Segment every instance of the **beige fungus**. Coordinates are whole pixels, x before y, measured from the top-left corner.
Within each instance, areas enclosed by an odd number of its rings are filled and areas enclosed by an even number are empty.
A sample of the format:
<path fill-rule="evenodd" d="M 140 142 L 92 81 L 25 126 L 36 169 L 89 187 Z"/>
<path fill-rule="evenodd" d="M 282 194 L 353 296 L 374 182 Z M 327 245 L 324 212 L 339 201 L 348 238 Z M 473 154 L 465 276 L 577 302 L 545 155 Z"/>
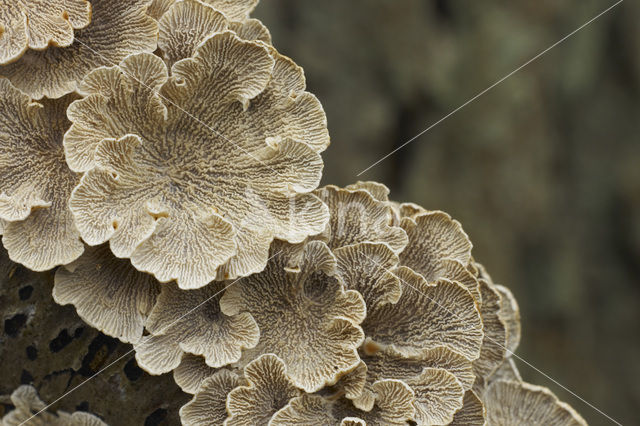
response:
<path fill-rule="evenodd" d="M 74 39 L 74 30 L 86 27 L 91 22 L 91 4 L 86 0 L 0 0 L 0 66 L 18 60 L 27 49 L 43 50 L 50 46 L 66 47 L 71 45 Z"/>
<path fill-rule="evenodd" d="M 81 88 L 87 97 L 72 104 L 67 112 L 74 124 L 64 138 L 67 161 L 74 170 L 87 171 L 71 199 L 70 206 L 83 239 L 92 245 L 108 241 L 113 252 L 120 257 L 129 257 L 136 268 L 153 274 L 162 282 L 176 280 L 181 288 L 199 288 L 215 278 L 228 279 L 262 270 L 267 261 L 269 245 L 274 238 L 297 242 L 323 229 L 328 219 L 328 210 L 317 197 L 308 193 L 318 185 L 323 163 L 318 153 L 328 144 L 324 114 L 316 98 L 302 90 L 296 75 L 278 73 L 268 49 L 262 45 L 241 40 L 230 31 L 214 35 L 199 46 L 194 57 L 176 62 L 169 79 L 165 64 L 156 56 L 145 54 L 130 56 L 117 67 L 97 69 L 85 79 Z"/>

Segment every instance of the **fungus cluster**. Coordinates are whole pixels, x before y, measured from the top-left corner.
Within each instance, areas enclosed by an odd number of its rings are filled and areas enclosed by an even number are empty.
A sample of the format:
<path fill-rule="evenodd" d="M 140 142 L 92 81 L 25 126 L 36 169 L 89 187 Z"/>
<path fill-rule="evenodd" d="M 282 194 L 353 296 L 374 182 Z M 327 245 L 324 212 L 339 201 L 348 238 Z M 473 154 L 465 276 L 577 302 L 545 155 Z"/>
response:
<path fill-rule="evenodd" d="M 323 166 L 321 153 L 330 145 L 325 115 L 317 97 L 307 92 L 302 68 L 273 48 L 268 30 L 250 15 L 258 0 L 59 0 L 22 4 L 18 9 L 0 0 L 0 232 L 10 259 L 38 272 L 56 268 L 53 298 L 58 304 L 71 304 L 86 323 L 133 346 L 138 365 L 151 374 L 172 373 L 177 384 L 194 398 L 179 411 L 184 425 L 304 425 L 585 424 L 580 416 L 546 389 L 522 382 L 511 355 L 519 347 L 520 325 L 518 305 L 508 288 L 496 284 L 471 254 L 472 244 L 460 224 L 446 213 L 390 200 L 388 188 L 374 181 L 318 188 Z M 31 387 L 20 387 L 10 397 L 16 407 L 2 422 L 15 425 L 45 406 Z M 42 413 L 54 424 L 104 424 L 86 413 Z"/>

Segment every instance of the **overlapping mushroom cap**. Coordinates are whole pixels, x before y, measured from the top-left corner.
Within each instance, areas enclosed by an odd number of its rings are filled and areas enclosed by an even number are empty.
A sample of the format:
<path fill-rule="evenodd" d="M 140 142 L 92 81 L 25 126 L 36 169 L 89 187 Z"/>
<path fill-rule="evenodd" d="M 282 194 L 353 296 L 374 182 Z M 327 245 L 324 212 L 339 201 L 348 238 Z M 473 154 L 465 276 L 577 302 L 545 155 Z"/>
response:
<path fill-rule="evenodd" d="M 79 182 L 80 176 L 70 170 L 65 161 L 62 142 L 64 133 L 70 125 L 65 113 L 68 104 L 78 97 L 70 95 L 60 99 L 35 102 L 15 88 L 7 79 L 0 78 L 0 218 L 3 222 L 3 242 L 11 259 L 37 271 L 50 269 L 57 265 L 69 263 L 82 254 L 84 248 L 67 203 L 73 189 Z"/>
<path fill-rule="evenodd" d="M 346 398 L 333 399 L 307 394 L 292 399 L 289 404 L 275 414 L 271 420 L 270 425 L 274 426 L 297 425 L 302 426 L 325 425 L 329 426 L 364 425 L 378 426 L 405 425 L 412 419 L 414 412 L 413 402 L 414 398 L 413 392 L 404 382 L 397 380 L 383 380 L 373 384 L 372 388 L 376 396 L 373 408 L 369 411 L 363 411 L 356 408 Z"/>
<path fill-rule="evenodd" d="M 185 354 L 203 355 L 208 366 L 216 368 L 236 362 L 240 359 L 242 349 L 255 347 L 260 334 L 257 324 L 247 312 L 228 315 L 220 311 L 219 301 L 225 289 L 224 283 L 217 282 L 199 289 L 187 291 L 180 290 L 175 283 L 163 285 L 160 295 L 145 324 L 149 334 L 134 344 L 138 364 L 152 374 L 161 374 L 171 371 L 180 364 Z"/>
<path fill-rule="evenodd" d="M 95 70 L 84 81 L 80 89 L 88 96 L 70 105 L 68 115 L 74 124 L 64 138 L 67 160 L 72 169 L 87 172 L 72 195 L 70 206 L 83 239 L 92 245 L 109 240 L 111 249 L 118 257 L 129 257 L 138 269 L 152 273 L 161 281 L 176 279 L 181 288 L 197 288 L 216 278 L 231 278 L 263 270 L 267 259 L 269 245 L 275 237 L 295 243 L 323 229 L 328 219 L 327 207 L 311 192 L 317 185 L 323 168 L 319 153 L 329 144 L 324 114 L 317 99 L 304 91 L 301 73 L 282 73 L 265 45 L 240 40 L 234 33 L 227 31 L 213 35 L 199 46 L 194 57 L 176 62 L 169 79 L 165 65 L 157 56 L 142 54 L 128 57 L 119 66 Z"/>
<path fill-rule="evenodd" d="M 24 424 L 50 426 L 107 426 L 104 422 L 97 417 L 87 412 L 78 411 L 71 414 L 59 410 L 56 414 L 45 411 L 39 412 L 48 407 L 38 396 L 36 389 L 29 385 L 22 385 L 11 394 L 11 401 L 15 408 L 3 417 L 0 422 L 4 426 L 18 426 Z M 37 417 L 32 417 L 37 413 Z"/>
<path fill-rule="evenodd" d="M 317 391 L 326 385 L 334 383 L 343 374 L 355 368 L 359 361 L 357 350 L 364 337 L 359 325 L 365 315 L 365 304 L 360 294 L 352 290 L 345 291 L 336 271 L 336 260 L 324 243 L 313 241 L 299 246 L 276 244 L 272 247 L 272 259 L 263 272 L 245 278 L 228 288 L 220 302 L 223 313 L 230 315 L 247 312 L 255 319 L 260 330 L 260 340 L 254 349 L 246 351 L 242 358 L 250 360 L 264 353 L 274 353 L 284 361 L 288 374 L 296 386 L 309 392 Z"/>
<path fill-rule="evenodd" d="M 269 44 L 271 40 L 268 30 L 258 20 L 252 19 L 240 22 L 236 21 L 230 21 L 224 14 L 225 9 L 214 8 L 216 1 L 212 6 L 199 0 L 181 0 L 161 7 L 158 3 L 156 6 L 162 9 L 159 19 L 159 36 L 158 45 L 167 64 L 171 66 L 179 60 L 192 56 L 197 46 L 213 34 L 227 30 L 233 30 L 242 40 L 259 40 Z M 274 57 L 279 55 L 273 50 Z"/>
<path fill-rule="evenodd" d="M 150 275 L 137 271 L 128 260 L 116 258 L 106 245 L 95 247 L 89 247 L 81 257 L 72 263 L 56 270 L 53 292 L 54 300 L 61 305 L 73 304 L 81 318 L 89 324 L 107 334 L 128 343 L 136 342 L 142 337 L 144 324 L 160 292 L 160 284 Z"/>
<path fill-rule="evenodd" d="M 72 44 L 74 37 L 74 30 L 86 27 L 91 22 L 91 4 L 86 0 L 58 0 L 18 2 L 11 0 L 0 0 L 0 66 L 14 61 L 20 58 L 28 48 L 38 50 L 43 50 L 50 46 L 68 47 Z"/>
<path fill-rule="evenodd" d="M 568 405 L 558 400 L 556 396 L 546 388 L 522 382 L 506 381 L 501 380 L 490 385 L 485 393 L 484 400 L 487 412 L 487 420 L 489 424 L 512 425 L 543 425 L 541 424 L 564 426 L 586 426 L 586 423 L 579 414 Z"/>
<path fill-rule="evenodd" d="M 91 22 L 86 28 L 75 31 L 73 43 L 66 47 L 50 47 L 43 51 L 29 50 L 15 62 L 0 66 L 0 75 L 9 78 L 14 85 L 28 95 L 38 99 L 43 97 L 56 98 L 74 91 L 82 79 L 92 70 L 101 66 L 108 66 L 116 64 L 128 55 L 140 52 L 151 52 L 156 49 L 158 35 L 157 22 L 146 14 L 148 0 L 91 0 L 92 11 Z M 34 2 L 41 5 L 48 3 L 59 3 L 61 0 L 51 2 L 45 1 Z M 65 4 L 79 0 L 64 0 Z"/>

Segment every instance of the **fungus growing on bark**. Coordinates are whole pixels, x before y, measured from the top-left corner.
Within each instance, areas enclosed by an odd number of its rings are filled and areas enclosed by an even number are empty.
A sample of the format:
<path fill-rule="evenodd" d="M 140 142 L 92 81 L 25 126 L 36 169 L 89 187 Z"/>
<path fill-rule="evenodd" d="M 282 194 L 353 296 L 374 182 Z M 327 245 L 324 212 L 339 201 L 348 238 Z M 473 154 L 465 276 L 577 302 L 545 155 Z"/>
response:
<path fill-rule="evenodd" d="M 43 50 L 51 46 L 66 47 L 72 44 L 74 37 L 74 30 L 86 27 L 91 22 L 91 4 L 86 0 L 59 0 L 20 2 L 14 2 L 10 0 L 0 0 L 0 65 L 4 65 L 19 59 L 27 49 Z"/>
<path fill-rule="evenodd" d="M 272 258 L 263 272 L 247 277 L 227 289 L 219 304 L 226 315 L 236 315 L 242 312 L 249 312 L 260 328 L 260 340 L 255 348 L 246 351 L 244 357 L 250 360 L 263 353 L 273 353 L 284 361 L 288 374 L 296 386 L 308 392 L 314 392 L 329 384 L 333 384 L 343 374 L 355 368 L 359 361 L 357 350 L 364 337 L 359 325 L 365 315 L 366 309 L 360 293 L 352 290 L 345 291 L 336 270 L 336 260 L 324 243 L 313 241 L 303 245 L 295 246 L 275 243 L 272 249 Z"/>
<path fill-rule="evenodd" d="M 179 289 L 175 283 L 163 285 L 157 301 L 150 313 L 145 325 L 150 334 L 144 337 L 134 345 L 137 360 L 140 366 L 152 374 L 160 374 L 168 372 L 177 367 L 186 353 L 203 356 L 208 366 L 216 368 L 236 362 L 240 359 L 242 349 L 255 347 L 260 333 L 255 321 L 248 313 L 226 314 L 220 311 L 219 300 L 224 290 L 224 283 L 217 282 L 196 290 L 184 291 Z"/>
<path fill-rule="evenodd" d="M 2 239 L 11 259 L 33 270 L 40 271 L 71 262 L 80 256 L 84 249 L 68 206 L 70 194 L 79 181 L 81 177 L 69 169 L 65 161 L 62 139 L 70 124 L 66 118 L 65 111 L 70 102 L 78 98 L 72 95 L 60 99 L 35 102 L 15 88 L 8 80 L 0 77 L 0 218 L 3 222 Z"/>
<path fill-rule="evenodd" d="M 84 321 L 108 335 L 115 337 L 127 343 L 137 342 L 143 335 L 144 322 L 155 303 L 160 290 L 160 284 L 150 275 L 140 272 L 133 268 L 128 260 L 117 259 L 105 244 L 97 247 L 89 247 L 81 257 L 72 263 L 56 270 L 53 292 L 54 300 L 60 304 L 73 304 L 78 314 Z"/>
<path fill-rule="evenodd" d="M 8 77 L 16 87 L 33 98 L 38 99 L 44 97 L 57 98 L 74 91 L 82 79 L 92 70 L 98 67 L 119 62 L 128 55 L 140 52 L 151 52 L 156 49 L 158 33 L 156 21 L 146 14 L 148 0 L 91 0 L 92 12 L 91 22 L 86 28 L 75 31 L 73 43 L 67 47 L 50 47 L 43 51 L 29 50 L 18 60 L 10 64 L 0 66 L 0 76 Z M 37 2 L 43 4 L 47 2 Z"/>
<path fill-rule="evenodd" d="M 505 381 L 496 381 L 489 386 L 484 396 L 484 401 L 487 413 L 487 420 L 488 424 L 512 425 L 520 425 L 524 424 L 570 426 L 586 426 L 586 423 L 579 414 L 568 405 L 560 401 L 549 389 L 521 382 Z"/>
<path fill-rule="evenodd" d="M 33 425 L 35 421 L 38 424 L 52 426 L 107 426 L 104 422 L 97 417 L 87 412 L 78 411 L 71 414 L 59 410 L 56 414 L 45 411 L 39 414 L 36 418 L 32 419 L 33 415 L 44 409 L 48 406 L 38 397 L 36 389 L 32 386 L 28 385 L 22 385 L 15 390 L 11 395 L 10 399 L 15 408 L 0 419 L 0 423 L 4 426 L 18 426 L 28 423 Z"/>
<path fill-rule="evenodd" d="M 83 82 L 81 89 L 88 97 L 71 104 L 68 114 L 74 124 L 64 138 L 67 160 L 72 169 L 87 172 L 71 197 L 70 206 L 83 239 L 93 245 L 109 240 L 112 251 L 119 257 L 130 257 L 135 268 L 152 273 L 162 282 L 176 279 L 181 288 L 199 288 L 220 274 L 222 278 L 233 278 L 262 270 L 267 259 L 269 245 L 275 237 L 295 243 L 322 230 L 328 219 L 327 207 L 310 192 L 318 185 L 323 163 L 317 151 L 325 148 L 328 142 L 323 111 L 314 96 L 301 92 L 283 108 L 273 105 L 279 91 L 283 103 L 289 95 L 275 89 L 294 83 L 274 71 L 274 59 L 263 45 L 241 40 L 230 31 L 213 35 L 199 46 L 194 57 L 177 62 L 169 79 L 163 62 L 157 56 L 142 54 L 128 57 L 119 66 L 95 70 Z M 117 88 L 122 85 L 129 88 L 126 92 Z M 268 143 L 276 136 L 280 143 Z M 299 132 L 308 126 L 311 132 Z"/>

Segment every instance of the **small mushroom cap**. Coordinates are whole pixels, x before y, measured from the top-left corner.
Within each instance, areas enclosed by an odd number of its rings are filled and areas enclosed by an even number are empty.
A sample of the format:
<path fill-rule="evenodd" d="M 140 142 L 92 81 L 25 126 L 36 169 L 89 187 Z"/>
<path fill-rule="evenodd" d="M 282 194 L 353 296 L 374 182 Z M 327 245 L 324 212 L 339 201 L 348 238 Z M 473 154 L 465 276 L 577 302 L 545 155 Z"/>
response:
<path fill-rule="evenodd" d="M 390 303 L 397 303 L 402 293 L 402 285 L 399 278 L 391 272 L 398 265 L 398 257 L 385 243 L 360 243 L 339 248 L 333 250 L 337 260 L 338 273 L 343 280 L 346 288 L 358 291 L 363 297 L 370 310 L 374 306 Z"/>
<path fill-rule="evenodd" d="M 391 347 L 379 347 L 375 353 L 366 353 L 367 349 L 375 349 L 367 342 L 361 355 L 362 360 L 367 366 L 367 384 L 361 395 L 354 399 L 354 406 L 367 411 L 372 408 L 373 396 L 371 384 L 384 379 L 395 379 L 402 380 L 410 386 L 415 394 L 416 419 L 421 424 L 444 424 L 451 421 L 455 412 L 462 406 L 462 400 L 465 390 L 470 389 L 474 381 L 471 362 L 464 357 L 443 347 L 425 350 L 418 356 L 407 357 Z"/>
<path fill-rule="evenodd" d="M 520 341 L 521 335 L 520 310 L 517 302 L 513 294 L 507 287 L 500 285 L 496 285 L 495 288 L 501 295 L 501 307 L 499 315 L 501 320 L 506 326 L 506 344 L 508 351 L 507 356 L 509 356 L 516 351 Z"/>
<path fill-rule="evenodd" d="M 385 380 L 374 383 L 373 388 L 376 398 L 374 408 L 369 411 L 363 411 L 356 409 L 347 399 L 332 400 L 316 395 L 310 395 L 306 394 L 291 400 L 289 404 L 275 414 L 270 422 L 271 426 L 295 425 L 300 426 L 325 425 L 329 426 L 358 425 L 386 426 L 391 425 L 406 425 L 409 420 L 413 418 L 414 410 L 413 404 L 414 396 L 408 385 L 398 380 Z"/>
<path fill-rule="evenodd" d="M 173 371 L 173 376 L 175 381 L 185 393 L 194 394 L 196 393 L 205 379 L 214 375 L 219 369 L 208 366 L 205 361 L 204 357 L 190 354 L 184 354 L 180 363 Z"/>
<path fill-rule="evenodd" d="M 91 20 L 91 4 L 86 0 L 65 0 L 33 1 L 25 3 L 8 0 L 0 0 L 0 65 L 4 65 L 19 59 L 27 49 L 43 50 L 50 46 L 68 47 L 72 44 L 74 37 L 74 30 L 86 27 Z"/>
<path fill-rule="evenodd" d="M 189 403 L 185 404 L 179 411 L 181 422 L 184 426 L 216 425 L 222 425 L 228 415 L 226 405 L 228 393 L 236 387 L 245 384 L 244 380 L 234 373 L 224 369 L 219 371 L 204 381 L 198 392 Z"/>
<path fill-rule="evenodd" d="M 487 413 L 487 424 L 492 424 L 509 426 L 524 425 L 586 426 L 587 424 L 577 412 L 567 404 L 559 401 L 555 395 L 548 389 L 543 387 L 521 382 L 503 381 L 496 381 L 489 386 L 484 396 L 484 401 Z"/>
<path fill-rule="evenodd" d="M 462 408 L 456 412 L 452 422 L 448 424 L 451 426 L 484 426 L 486 423 L 485 418 L 486 414 L 486 410 L 483 403 L 473 391 L 469 390 L 464 395 Z"/>
<path fill-rule="evenodd" d="M 329 223 L 322 236 L 329 246 L 333 249 L 364 242 L 375 243 L 385 243 L 396 253 L 402 251 L 407 243 L 407 235 L 401 228 L 391 225 L 392 215 L 390 208 L 385 202 L 378 201 L 367 189 L 345 189 L 330 185 L 316 190 L 316 194 L 329 206 L 331 217 Z"/>
<path fill-rule="evenodd" d="M 117 259 L 105 244 L 97 247 L 89 247 L 82 256 L 71 264 L 56 270 L 53 291 L 53 299 L 60 304 L 73 304 L 80 317 L 87 323 L 108 335 L 117 338 L 126 343 L 137 342 L 143 335 L 144 323 L 160 292 L 160 284 L 150 275 L 137 271 L 128 260 Z"/>
<path fill-rule="evenodd" d="M 211 7 L 197 0 L 185 0 L 174 3 L 159 20 L 159 34 L 158 45 L 168 66 L 171 67 L 175 62 L 193 55 L 197 46 L 208 37 L 214 34 L 228 29 L 228 22 L 225 16 Z"/>
<path fill-rule="evenodd" d="M 505 325 L 500 316 L 502 300 L 500 293 L 484 280 L 480 280 L 480 288 L 483 302 L 480 310 L 482 318 L 483 328 L 484 334 L 480 356 L 474 363 L 474 372 L 476 376 L 476 382 L 474 389 L 477 393 L 481 394 L 488 378 L 499 366 L 507 355 L 507 351 L 506 347 L 507 341 L 507 331 Z"/>
<path fill-rule="evenodd" d="M 242 22 L 231 22 L 228 27 L 237 34 L 242 40 L 261 41 L 267 44 L 271 44 L 272 42 L 270 33 L 267 27 L 258 19 L 249 19 Z"/>
<path fill-rule="evenodd" d="M 162 283 L 176 278 L 180 287 L 185 289 L 201 287 L 214 279 L 229 279 L 261 271 L 266 263 L 270 243 L 275 237 L 296 243 L 323 230 L 328 220 L 328 208 L 310 192 L 318 185 L 323 162 L 317 151 L 320 134 L 326 134 L 326 120 L 317 99 L 304 91 L 295 93 L 295 99 L 290 99 L 277 87 L 289 84 L 277 71 L 277 63 L 263 44 L 242 41 L 229 30 L 212 36 L 199 46 L 194 57 L 176 62 L 169 80 L 165 64 L 157 56 L 146 54 L 130 56 L 118 66 L 95 70 L 83 82 L 82 89 L 87 97 L 71 105 L 68 114 L 74 124 L 64 138 L 67 161 L 73 169 L 87 171 L 71 199 L 70 206 L 83 239 L 92 246 L 109 240 L 112 251 L 119 257 L 129 257 L 137 269 L 154 274 Z M 271 135 L 278 135 L 280 142 L 275 145 L 267 143 Z M 309 124 L 309 133 L 299 132 Z"/>
<path fill-rule="evenodd" d="M 447 424 L 453 420 L 454 415 L 463 405 L 464 390 L 461 384 L 454 375 L 444 369 L 432 368 L 427 368 L 417 377 L 407 380 L 407 383 L 415 393 L 415 400 L 414 405 L 416 410 L 415 415 L 416 422 L 421 425 L 440 425 Z"/>
<path fill-rule="evenodd" d="M 293 385 L 287 375 L 286 368 L 283 361 L 273 354 L 264 354 L 247 365 L 244 369 L 244 377 L 249 382 L 248 386 L 241 386 L 232 390 L 227 397 L 227 410 L 230 414 L 224 426 L 261 425 L 268 425 L 271 418 L 276 412 L 282 408 L 293 398 L 299 396 L 302 392 Z"/>
<path fill-rule="evenodd" d="M 158 33 L 157 22 L 145 13 L 150 0 L 92 0 L 92 21 L 86 28 L 75 31 L 73 44 L 67 47 L 50 47 L 43 51 L 29 50 L 18 60 L 10 64 L 0 67 L 0 75 L 5 76 L 19 89 L 33 98 L 39 99 L 43 97 L 57 98 L 74 91 L 86 74 L 97 67 L 117 63 L 130 54 L 141 52 L 152 52 L 156 49 Z M 44 4 L 48 2 L 37 2 Z"/>
<path fill-rule="evenodd" d="M 472 244 L 458 221 L 454 220 L 446 213 L 439 211 L 425 211 L 410 217 L 403 218 L 400 224 L 407 234 L 409 242 L 400 255 L 400 264 L 409 267 L 426 278 L 429 283 L 441 278 L 448 278 L 438 274 L 442 269 L 441 263 L 446 259 L 456 260 L 466 267 L 471 257 Z"/>
<path fill-rule="evenodd" d="M 24 424 L 48 426 L 107 426 L 104 422 L 97 417 L 89 413 L 83 412 L 77 412 L 70 414 L 59 410 L 56 415 L 45 410 L 32 419 L 31 418 L 41 410 L 45 409 L 47 406 L 38 396 L 36 389 L 32 386 L 28 385 L 22 385 L 15 390 L 11 395 L 11 401 L 15 408 L 0 419 L 1 426 L 19 426 Z"/>
<path fill-rule="evenodd" d="M 383 345 L 392 345 L 402 353 L 408 356 L 419 354 L 425 349 L 443 346 L 472 360 L 479 358 L 483 337 L 481 317 L 472 295 L 460 284 L 446 280 L 440 280 L 433 284 L 427 284 L 426 279 L 407 267 L 400 267 L 394 272 L 403 284 L 402 294 L 397 303 L 371 307 L 362 326 L 366 335 L 376 342 Z"/>
<path fill-rule="evenodd" d="M 62 141 L 64 133 L 70 124 L 66 117 L 65 111 L 70 102 L 78 97 L 71 95 L 60 99 L 35 102 L 15 88 L 7 79 L 0 78 L 0 218 L 3 222 L 3 243 L 13 261 L 20 263 L 33 270 L 42 271 L 73 261 L 85 251 L 68 206 L 70 194 L 79 181 L 81 177 L 69 169 L 65 162 Z"/>
<path fill-rule="evenodd" d="M 345 189 L 350 190 L 365 190 L 369 192 L 377 201 L 385 202 L 389 202 L 389 197 L 390 189 L 383 184 L 373 181 L 357 181 L 356 183 L 352 184 L 346 186 Z"/>
<path fill-rule="evenodd" d="M 208 366 L 216 368 L 235 362 L 240 359 L 242 349 L 254 347 L 257 343 L 260 333 L 255 322 L 249 313 L 240 313 L 236 315 L 226 315 L 220 311 L 219 300 L 224 290 L 224 283 L 216 282 L 200 289 L 187 291 L 180 290 L 174 282 L 163 286 L 160 295 L 147 320 L 145 325 L 150 334 L 134 344 L 138 364 L 152 374 L 162 374 L 178 367 L 185 353 L 204 356 Z"/>
<path fill-rule="evenodd" d="M 253 11 L 258 4 L 260 0 L 201 0 L 224 14 L 229 20 L 236 21 L 243 21 L 249 18 L 250 13 Z"/>
<path fill-rule="evenodd" d="M 214 34 L 228 29 L 234 31 L 240 39 L 252 41 L 258 40 L 270 44 L 271 40 L 269 32 L 259 20 L 251 19 L 240 22 L 229 22 L 225 15 L 211 6 L 199 0 L 180 0 L 168 6 L 157 4 L 154 9 L 159 9 L 158 13 L 162 13 L 159 23 L 159 36 L 158 45 L 167 64 L 170 68 L 177 61 L 190 57 L 195 53 L 197 46 Z M 168 9 L 161 12 L 164 7 Z"/>
<path fill-rule="evenodd" d="M 318 241 L 311 242 L 295 246 L 279 243 L 272 245 L 272 258 L 263 272 L 247 277 L 227 289 L 220 303 L 223 312 L 229 315 L 247 312 L 255 319 L 260 330 L 260 340 L 255 348 L 245 352 L 245 359 L 251 359 L 263 353 L 274 353 L 284 361 L 289 375 L 296 386 L 312 393 L 329 384 L 335 383 L 341 375 L 355 368 L 359 361 L 357 347 L 362 343 L 364 336 L 358 324 L 364 319 L 366 310 L 365 304 L 360 294 L 352 290 L 345 291 L 336 271 L 336 260 L 325 243 Z"/>

